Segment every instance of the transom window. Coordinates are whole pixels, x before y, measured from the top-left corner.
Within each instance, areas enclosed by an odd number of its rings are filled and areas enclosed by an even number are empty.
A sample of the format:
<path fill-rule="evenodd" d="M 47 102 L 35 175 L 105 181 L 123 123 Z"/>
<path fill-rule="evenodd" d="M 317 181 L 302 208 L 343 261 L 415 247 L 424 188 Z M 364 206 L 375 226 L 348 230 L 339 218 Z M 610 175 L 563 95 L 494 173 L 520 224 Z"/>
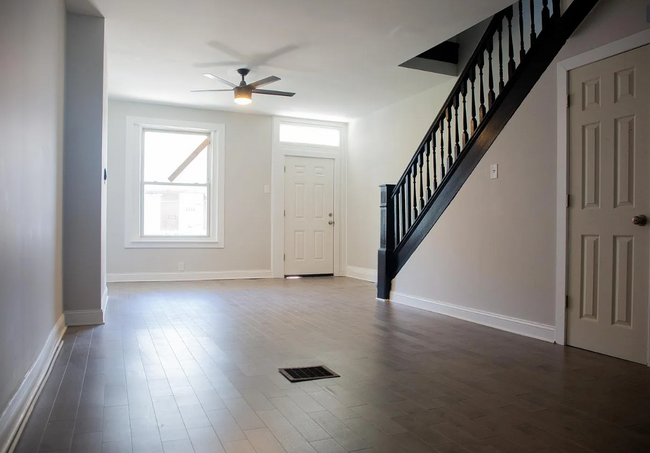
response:
<path fill-rule="evenodd" d="M 301 124 L 285 122 L 281 122 L 279 126 L 279 141 L 282 143 L 289 143 L 333 147 L 337 148 L 341 146 L 341 130 L 337 127 L 333 127 L 317 125 Z"/>
<path fill-rule="evenodd" d="M 135 202 L 131 201 L 131 216 L 127 216 L 127 246 L 177 246 L 181 245 L 223 247 L 223 125 L 212 125 L 208 128 L 183 126 L 176 122 L 130 119 L 132 159 L 128 160 L 135 168 L 131 168 L 132 180 L 130 193 L 135 196 Z"/>

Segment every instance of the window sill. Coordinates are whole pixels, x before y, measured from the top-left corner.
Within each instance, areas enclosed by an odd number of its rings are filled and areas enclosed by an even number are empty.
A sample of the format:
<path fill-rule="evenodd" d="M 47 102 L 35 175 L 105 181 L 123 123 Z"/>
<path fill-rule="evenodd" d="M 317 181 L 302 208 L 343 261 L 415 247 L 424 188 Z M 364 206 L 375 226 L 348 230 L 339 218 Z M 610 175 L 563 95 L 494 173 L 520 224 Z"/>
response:
<path fill-rule="evenodd" d="M 130 249 L 206 249 L 210 248 L 215 249 L 221 249 L 225 248 L 224 243 L 215 241 L 203 240 L 204 241 L 196 240 L 197 241 L 189 240 L 180 240 L 176 241 L 172 240 L 133 240 L 125 243 L 125 248 Z"/>

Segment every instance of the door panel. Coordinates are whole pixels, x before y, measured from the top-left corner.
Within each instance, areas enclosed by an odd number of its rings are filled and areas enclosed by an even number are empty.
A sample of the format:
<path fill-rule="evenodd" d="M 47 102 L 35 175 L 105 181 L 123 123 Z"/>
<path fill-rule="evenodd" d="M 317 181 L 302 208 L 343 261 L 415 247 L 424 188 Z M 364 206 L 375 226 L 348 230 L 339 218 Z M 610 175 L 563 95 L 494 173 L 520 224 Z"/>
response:
<path fill-rule="evenodd" d="M 634 204 L 634 167 L 635 155 L 634 138 L 636 133 L 635 122 L 635 116 L 630 116 L 616 119 L 615 130 L 615 170 L 614 174 L 615 180 L 615 198 L 616 202 L 615 207 L 632 207 Z"/>
<path fill-rule="evenodd" d="M 583 182 L 582 186 L 583 196 L 583 208 L 600 208 L 600 179 L 601 175 L 600 168 L 600 124 L 596 123 L 583 126 L 583 170 Z"/>
<path fill-rule="evenodd" d="M 597 320 L 599 293 L 599 268 L 600 242 L 598 236 L 582 236 L 582 243 L 581 284 L 581 309 L 580 318 Z"/>
<path fill-rule="evenodd" d="M 334 234 L 333 219 L 334 206 L 333 199 L 334 163 L 333 159 L 324 159 L 287 156 L 285 162 L 285 275 L 334 274 Z"/>
<path fill-rule="evenodd" d="M 631 327 L 631 316 L 633 285 L 634 263 L 634 238 L 627 236 L 618 236 L 614 238 L 615 243 L 614 258 L 614 289 L 613 293 L 614 297 L 613 303 L 614 307 L 612 315 L 612 324 Z"/>
<path fill-rule="evenodd" d="M 572 71 L 569 75 L 569 88 L 572 101 L 569 112 L 570 130 L 570 193 L 574 201 L 569 209 L 569 243 L 567 341 L 570 345 L 642 363 L 647 363 L 648 321 L 648 268 L 650 240 L 650 225 L 638 226 L 631 223 L 635 215 L 650 215 L 650 171 L 648 127 L 650 123 L 650 47 L 646 46 Z"/>

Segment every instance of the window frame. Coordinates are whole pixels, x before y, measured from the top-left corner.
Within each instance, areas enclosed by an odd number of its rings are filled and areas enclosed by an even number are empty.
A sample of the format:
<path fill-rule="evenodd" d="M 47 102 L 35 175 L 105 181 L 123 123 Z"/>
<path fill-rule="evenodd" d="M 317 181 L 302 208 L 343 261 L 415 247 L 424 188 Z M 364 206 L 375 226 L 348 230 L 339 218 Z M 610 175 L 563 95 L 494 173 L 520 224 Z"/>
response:
<path fill-rule="evenodd" d="M 126 121 L 125 192 L 125 233 L 124 242 L 125 248 L 225 248 L 224 230 L 225 142 L 225 124 L 182 121 L 154 118 L 127 117 Z M 144 236 L 143 216 L 144 212 L 144 135 L 146 131 L 179 132 L 195 133 L 208 135 L 211 143 L 206 149 L 208 153 L 207 197 L 208 203 L 207 236 Z"/>

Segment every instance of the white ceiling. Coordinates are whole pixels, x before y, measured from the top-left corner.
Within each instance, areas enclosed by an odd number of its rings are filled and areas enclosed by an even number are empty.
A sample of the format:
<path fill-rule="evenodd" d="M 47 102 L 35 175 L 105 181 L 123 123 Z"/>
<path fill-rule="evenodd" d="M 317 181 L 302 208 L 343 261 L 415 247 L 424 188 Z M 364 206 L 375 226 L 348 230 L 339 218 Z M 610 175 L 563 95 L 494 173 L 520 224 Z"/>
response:
<path fill-rule="evenodd" d="M 109 95 L 114 98 L 244 112 L 339 120 L 344 121 L 364 115 L 404 98 L 414 95 L 446 80 L 446 76 L 398 67 L 405 61 L 475 24 L 510 4 L 513 0 L 174 0 L 89 0 L 106 19 Z M 235 82 L 239 81 L 236 68 L 251 65 L 253 70 L 247 78 L 249 82 L 271 75 L 278 75 L 282 80 L 264 88 L 297 92 L 294 98 L 279 98 L 255 95 L 250 106 L 236 106 L 231 93 L 189 93 L 193 89 L 227 88 L 218 82 L 203 77 L 201 73 L 210 72 Z M 224 64 L 208 68 L 199 66 L 211 62 Z"/>

